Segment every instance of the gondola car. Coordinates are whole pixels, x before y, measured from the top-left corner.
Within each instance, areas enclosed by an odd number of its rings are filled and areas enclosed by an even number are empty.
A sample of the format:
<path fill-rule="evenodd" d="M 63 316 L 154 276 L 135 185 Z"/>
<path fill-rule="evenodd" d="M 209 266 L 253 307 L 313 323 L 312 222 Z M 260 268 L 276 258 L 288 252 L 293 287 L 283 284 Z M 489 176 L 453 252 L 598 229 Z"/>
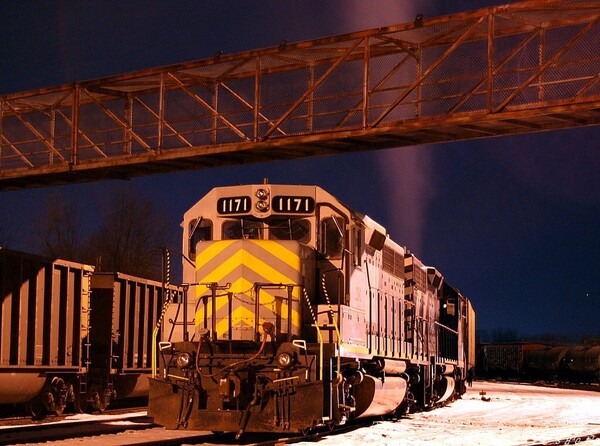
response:
<path fill-rule="evenodd" d="M 150 380 L 149 411 L 155 422 L 168 428 L 236 432 L 238 437 L 244 432 L 305 432 L 315 428 L 339 425 L 347 420 L 433 408 L 459 397 L 464 391 L 468 372 L 474 365 L 475 314 L 470 301 L 457 289 L 451 286 L 437 269 L 426 265 L 407 249 L 391 240 L 382 225 L 349 207 L 318 186 L 260 184 L 215 188 L 189 209 L 183 217 L 183 279 L 188 290 L 186 302 L 169 310 L 167 319 L 176 324 L 180 334 L 178 342 L 164 340 L 158 344 L 160 363 Z M 186 320 L 175 319 L 174 312 L 191 314 Z"/>

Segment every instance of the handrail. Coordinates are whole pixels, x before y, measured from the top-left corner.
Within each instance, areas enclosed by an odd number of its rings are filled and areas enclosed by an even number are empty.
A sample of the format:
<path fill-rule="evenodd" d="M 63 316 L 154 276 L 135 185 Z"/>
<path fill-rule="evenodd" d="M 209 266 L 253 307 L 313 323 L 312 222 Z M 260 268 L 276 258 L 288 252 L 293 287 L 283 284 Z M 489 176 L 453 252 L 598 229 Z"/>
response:
<path fill-rule="evenodd" d="M 336 318 L 332 307 L 326 287 L 325 281 L 325 277 L 326 271 L 321 276 L 321 283 L 324 296 L 328 306 L 330 315 L 332 320 L 337 337 L 336 347 L 337 365 L 337 371 L 338 377 L 341 376 L 341 354 L 339 346 L 342 344 L 341 334 L 340 333 Z M 338 306 L 339 309 L 339 303 Z"/>
<path fill-rule="evenodd" d="M 319 341 L 319 380 L 323 382 L 323 337 L 321 331 L 319 327 L 318 322 L 313 309 L 310 303 L 306 289 L 302 287 L 304 297 L 306 301 L 314 323 L 315 328 L 316 328 Z"/>
<path fill-rule="evenodd" d="M 157 373 L 157 343 L 158 333 L 167 310 L 171 302 L 171 290 L 169 289 L 170 283 L 170 268 L 171 264 L 170 259 L 170 251 L 166 248 L 162 248 L 163 257 L 162 260 L 162 274 L 163 278 L 162 283 L 162 296 L 165 297 L 160 315 L 152 332 L 152 341 L 151 345 L 152 349 L 151 358 L 151 377 L 156 379 Z M 183 304 L 186 304 L 185 300 Z"/>
<path fill-rule="evenodd" d="M 151 368 L 151 377 L 156 379 L 157 373 L 157 339 L 160 328 L 166 312 L 171 303 L 171 290 L 166 288 L 166 295 L 167 297 L 164 302 L 161 313 L 153 330 L 152 335 L 152 345 Z"/>

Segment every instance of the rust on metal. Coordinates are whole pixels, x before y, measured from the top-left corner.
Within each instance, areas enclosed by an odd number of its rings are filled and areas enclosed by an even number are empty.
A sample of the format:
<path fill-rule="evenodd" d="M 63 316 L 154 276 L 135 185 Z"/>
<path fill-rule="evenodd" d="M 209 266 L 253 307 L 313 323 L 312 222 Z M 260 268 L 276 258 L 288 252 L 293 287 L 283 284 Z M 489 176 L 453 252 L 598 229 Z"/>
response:
<path fill-rule="evenodd" d="M 596 52 L 600 35 L 600 6 L 596 0 L 571 1 L 535 0 L 343 35 L 261 49 L 55 87 L 0 96 L 0 190 L 136 176 L 162 172 L 314 156 L 596 125 L 600 123 L 600 57 Z"/>

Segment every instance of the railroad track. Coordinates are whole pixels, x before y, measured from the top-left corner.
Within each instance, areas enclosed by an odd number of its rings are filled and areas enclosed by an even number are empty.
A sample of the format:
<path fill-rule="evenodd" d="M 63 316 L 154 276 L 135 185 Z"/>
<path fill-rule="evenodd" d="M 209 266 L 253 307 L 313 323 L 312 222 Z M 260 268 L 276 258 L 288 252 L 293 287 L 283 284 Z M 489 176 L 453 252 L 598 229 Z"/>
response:
<path fill-rule="evenodd" d="M 116 414 L 86 416 L 82 418 L 62 416 L 52 416 L 40 421 L 33 421 L 29 418 L 6 418 L 1 420 L 0 427 L 0 445 L 17 444 L 26 444 L 47 441 L 60 440 L 88 435 L 97 432 L 117 432 L 124 429 L 144 429 L 152 423 L 147 417 L 145 411 L 132 411 Z"/>
<path fill-rule="evenodd" d="M 331 430 L 312 433 L 305 435 L 284 435 L 247 433 L 239 440 L 235 440 L 235 433 L 217 434 L 210 432 L 194 432 L 174 430 L 167 430 L 154 424 L 143 412 L 129 414 L 88 417 L 84 420 L 74 420 L 64 419 L 60 421 L 43 423 L 0 427 L 0 445 L 30 445 L 43 444 L 47 446 L 57 445 L 64 446 L 85 444 L 87 446 L 105 446 L 109 444 L 144 446 L 206 444 L 258 446 L 271 446 L 296 443 L 302 441 L 316 441 L 325 436 L 347 432 L 371 424 L 366 422 L 354 423 Z"/>

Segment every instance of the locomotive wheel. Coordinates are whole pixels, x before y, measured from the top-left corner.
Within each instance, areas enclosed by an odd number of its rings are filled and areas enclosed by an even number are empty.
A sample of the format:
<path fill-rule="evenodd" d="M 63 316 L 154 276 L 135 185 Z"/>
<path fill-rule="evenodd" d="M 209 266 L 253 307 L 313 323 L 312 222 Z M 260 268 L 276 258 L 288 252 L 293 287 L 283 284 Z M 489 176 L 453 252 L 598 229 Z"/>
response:
<path fill-rule="evenodd" d="M 64 405 L 55 405 L 53 408 L 52 412 L 56 415 L 60 415 L 63 413 L 66 406 Z"/>

